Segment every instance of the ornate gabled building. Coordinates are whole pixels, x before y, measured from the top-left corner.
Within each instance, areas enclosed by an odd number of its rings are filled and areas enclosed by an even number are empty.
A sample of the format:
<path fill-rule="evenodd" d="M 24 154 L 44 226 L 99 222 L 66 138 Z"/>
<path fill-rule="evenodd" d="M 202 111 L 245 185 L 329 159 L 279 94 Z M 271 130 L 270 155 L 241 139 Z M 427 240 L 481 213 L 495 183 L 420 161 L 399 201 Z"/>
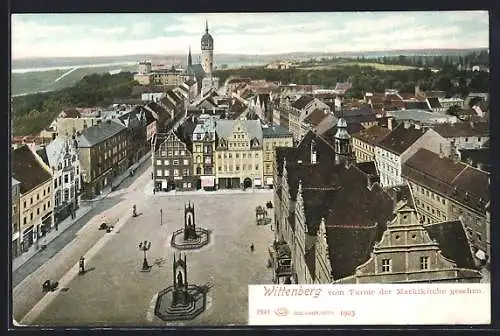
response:
<path fill-rule="evenodd" d="M 275 241 L 288 245 L 292 258 L 292 278 L 282 277 L 275 274 L 275 278 L 284 283 L 329 283 L 353 273 L 355 268 L 369 258 L 371 249 L 385 229 L 385 223 L 392 217 L 392 199 L 380 187 L 372 176 L 373 170 L 366 167 L 361 168 L 356 165 L 344 119 L 338 121 L 336 136 L 333 145 L 319 135 L 309 132 L 305 136 L 297 148 L 278 148 L 275 177 Z"/>
<path fill-rule="evenodd" d="M 75 140 L 68 137 L 58 136 L 45 147 L 45 151 L 49 165 L 52 171 L 53 189 L 54 223 L 58 223 L 67 217 L 78 208 L 81 183 L 79 154 L 75 144 Z"/>
<path fill-rule="evenodd" d="M 275 157 L 275 147 L 293 147 L 293 136 L 283 127 L 274 125 L 270 126 L 265 125 L 262 129 L 263 135 L 263 172 L 264 184 L 267 186 L 273 186 L 273 177 Z"/>
<path fill-rule="evenodd" d="M 388 225 L 380 241 L 375 244 L 370 259 L 357 268 L 354 275 L 341 279 L 335 282 L 344 284 L 355 283 L 411 283 L 448 282 L 477 282 L 481 281 L 481 275 L 475 268 L 470 246 L 467 240 L 465 231 L 460 221 L 434 224 L 428 229 L 420 222 L 416 211 L 409 200 L 403 199 L 397 203 L 394 218 Z"/>
<path fill-rule="evenodd" d="M 261 187 L 263 180 L 263 135 L 260 121 L 256 120 L 239 120 L 218 120 L 216 124 L 216 157 L 215 161 L 216 165 L 216 176 L 218 187 L 223 189 Z"/>
<path fill-rule="evenodd" d="M 215 180 L 215 162 L 214 157 L 215 153 L 216 127 L 216 118 L 213 116 L 202 114 L 199 118 L 199 120 L 192 134 L 193 152 L 193 174 L 199 179 L 200 187 L 203 188 L 215 188 L 216 183 Z"/>
<path fill-rule="evenodd" d="M 152 156 L 153 164 L 153 178 L 155 191 L 167 191 L 175 189 L 184 190 L 191 190 L 196 187 L 194 178 L 192 172 L 192 143 L 187 142 L 179 128 L 177 131 L 171 130 L 167 135 L 157 135 L 159 143 L 155 146 L 155 151 Z"/>

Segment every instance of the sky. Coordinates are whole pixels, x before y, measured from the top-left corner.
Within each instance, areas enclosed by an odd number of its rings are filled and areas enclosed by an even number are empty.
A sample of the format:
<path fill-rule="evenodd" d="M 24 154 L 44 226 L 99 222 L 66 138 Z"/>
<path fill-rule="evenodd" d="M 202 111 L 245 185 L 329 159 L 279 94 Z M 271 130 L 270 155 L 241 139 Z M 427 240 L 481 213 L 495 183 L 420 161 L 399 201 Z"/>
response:
<path fill-rule="evenodd" d="M 273 54 L 293 52 L 349 52 L 440 48 L 483 48 L 489 46 L 489 20 L 487 11 L 443 11 L 439 12 L 418 12 L 286 13 L 214 13 L 184 14 L 180 13 L 104 14 L 13 14 L 11 20 L 12 59 L 47 57 L 86 57 L 149 54 L 177 55 L 186 54 L 190 45 L 194 55 L 200 53 L 200 41 L 205 29 L 205 20 L 208 20 L 209 30 L 214 39 L 214 54 Z"/>

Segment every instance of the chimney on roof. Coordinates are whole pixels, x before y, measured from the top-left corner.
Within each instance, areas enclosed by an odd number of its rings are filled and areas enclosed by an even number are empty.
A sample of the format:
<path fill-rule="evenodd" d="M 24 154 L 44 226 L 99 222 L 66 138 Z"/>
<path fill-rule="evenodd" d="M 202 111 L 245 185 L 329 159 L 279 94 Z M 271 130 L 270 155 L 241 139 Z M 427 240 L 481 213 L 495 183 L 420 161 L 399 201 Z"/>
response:
<path fill-rule="evenodd" d="M 473 120 L 470 120 L 470 124 L 469 122 L 471 128 L 474 128 L 475 126 L 475 124 Z"/>
<path fill-rule="evenodd" d="M 393 117 L 391 116 L 390 115 L 387 119 L 387 128 L 392 131 L 393 127 Z"/>
<path fill-rule="evenodd" d="M 411 125 L 411 122 L 408 120 L 406 120 L 403 122 L 404 126 L 405 129 L 409 129 Z"/>
<path fill-rule="evenodd" d="M 398 204 L 399 192 L 400 191 L 399 187 L 393 187 L 391 190 L 391 197 L 393 201 L 393 213 L 396 213 L 397 205 Z"/>
<path fill-rule="evenodd" d="M 454 164 L 456 164 L 460 162 L 460 154 L 457 149 L 456 144 L 454 139 L 452 139 L 450 145 L 450 156 L 453 161 Z"/>
<path fill-rule="evenodd" d="M 439 144 L 439 156 L 440 158 L 444 158 L 445 156 L 445 154 L 442 147 L 442 144 Z"/>

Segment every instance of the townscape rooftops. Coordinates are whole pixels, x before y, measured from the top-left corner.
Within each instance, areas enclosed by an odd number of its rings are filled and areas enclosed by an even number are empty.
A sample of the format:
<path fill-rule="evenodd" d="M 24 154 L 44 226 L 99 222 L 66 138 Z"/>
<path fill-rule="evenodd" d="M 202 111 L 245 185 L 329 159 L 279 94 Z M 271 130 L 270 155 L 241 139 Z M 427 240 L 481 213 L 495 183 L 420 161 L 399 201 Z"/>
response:
<path fill-rule="evenodd" d="M 369 105 L 365 104 L 364 104 L 359 107 L 360 108 L 343 109 L 340 111 L 336 112 L 337 117 L 349 118 L 350 117 L 358 116 L 375 115 L 374 111 L 373 110 Z"/>
<path fill-rule="evenodd" d="M 310 96 L 306 95 L 302 95 L 301 97 L 291 104 L 292 107 L 300 110 L 306 107 L 314 98 Z"/>
<path fill-rule="evenodd" d="M 23 194 L 48 181 L 51 180 L 51 175 L 39 162 L 32 151 L 25 144 L 12 151 L 11 160 L 12 177 L 21 182 L 20 192 Z"/>
<path fill-rule="evenodd" d="M 391 133 L 392 132 L 388 129 L 384 127 L 378 126 L 380 125 L 376 125 L 362 130 L 357 133 L 352 134 L 353 137 L 370 144 L 373 145 L 378 145 L 378 143 L 384 139 L 387 135 Z"/>
<path fill-rule="evenodd" d="M 408 207 L 415 209 L 414 199 L 412 193 L 412 192 L 408 184 L 402 184 L 404 185 L 400 185 L 392 187 L 386 188 L 384 189 L 393 200 L 396 204 L 401 201 L 405 202 Z"/>
<path fill-rule="evenodd" d="M 272 126 L 264 127 L 262 128 L 263 138 L 279 138 L 292 137 L 292 135 L 287 129 L 280 125 L 274 125 Z"/>
<path fill-rule="evenodd" d="M 378 173 L 376 165 L 374 161 L 367 161 L 365 162 L 361 162 L 356 164 L 358 168 L 366 174 L 369 175 L 374 176 L 378 176 Z"/>
<path fill-rule="evenodd" d="M 475 136 L 479 137 L 484 136 L 489 136 L 490 132 L 489 122 L 479 122 L 475 123 L 471 122 L 458 122 L 453 124 L 447 123 L 440 124 L 435 126 L 434 130 L 442 136 L 446 138 L 465 137 L 470 137 Z"/>
<path fill-rule="evenodd" d="M 458 220 L 459 221 L 451 221 L 429 224 L 424 225 L 431 238 L 439 243 L 439 247 L 443 256 L 455 262 L 458 268 L 472 269 L 476 268 L 469 243 L 462 222 Z"/>
<path fill-rule="evenodd" d="M 235 114 L 238 118 L 247 108 L 243 103 L 236 99 L 231 105 L 229 109 L 229 112 Z"/>
<path fill-rule="evenodd" d="M 184 83 L 189 87 L 191 87 L 196 84 L 196 81 L 192 78 L 188 78 Z"/>
<path fill-rule="evenodd" d="M 466 109 L 460 109 L 457 111 L 456 112 L 457 115 L 462 116 L 477 116 L 477 112 L 472 108 L 468 108 Z"/>
<path fill-rule="evenodd" d="M 415 94 L 413 93 L 406 93 L 402 92 L 398 94 L 404 99 L 402 100 L 405 100 L 415 99 Z"/>
<path fill-rule="evenodd" d="M 337 128 L 335 124 L 334 126 L 325 131 L 321 134 L 321 137 L 331 145 L 329 146 L 334 146 L 334 141 L 337 130 Z M 354 134 L 359 132 L 364 129 L 365 129 L 360 123 L 352 122 L 348 122 L 347 125 L 347 130 L 349 134 Z"/>
<path fill-rule="evenodd" d="M 326 118 L 322 120 L 319 124 L 314 127 L 315 132 L 320 135 L 322 135 L 327 131 L 333 127 L 336 127 L 338 120 L 333 114 L 329 113 L 326 117 Z M 352 126 L 350 130 L 349 128 L 349 123 L 348 125 L 348 132 L 352 131 Z"/>
<path fill-rule="evenodd" d="M 145 106 L 149 108 L 158 115 L 159 118 L 171 119 L 171 117 L 170 113 L 160 105 L 158 103 L 154 102 L 150 102 Z"/>
<path fill-rule="evenodd" d="M 62 111 L 59 116 L 61 118 L 81 118 L 81 114 L 80 111 L 75 108 L 69 108 Z"/>
<path fill-rule="evenodd" d="M 405 124 L 401 124 L 395 128 L 378 143 L 378 146 L 382 148 L 398 155 L 402 154 L 425 133 L 422 129 L 418 129 L 412 126 L 405 128 Z"/>
<path fill-rule="evenodd" d="M 249 83 L 251 80 L 251 78 L 232 78 L 227 81 L 227 84 L 246 83 Z"/>
<path fill-rule="evenodd" d="M 77 143 L 80 148 L 85 148 L 92 147 L 110 138 L 127 129 L 124 125 L 114 120 L 107 120 L 95 125 L 84 129 L 81 133 L 77 138 Z"/>
<path fill-rule="evenodd" d="M 404 163 L 402 170 L 402 175 L 411 180 L 417 181 L 420 184 L 426 185 L 430 189 L 469 207 L 479 212 L 483 213 L 485 204 L 490 200 L 489 173 L 474 168 L 461 162 L 454 163 L 452 159 L 446 157 L 442 158 L 438 155 L 426 149 L 421 149 Z"/>
<path fill-rule="evenodd" d="M 374 245 L 377 240 L 377 226 L 359 227 L 346 227 L 336 226 L 334 227 L 327 227 L 327 239 L 329 250 L 329 256 L 332 267 L 332 274 L 334 281 L 354 274 L 357 267 L 367 261 L 370 257 Z"/>
<path fill-rule="evenodd" d="M 405 110 L 401 110 L 388 112 L 388 115 L 392 117 L 397 120 L 410 120 L 419 122 L 432 124 L 449 123 L 457 121 L 456 117 L 442 113 L 432 112 L 428 110 L 420 109 L 409 109 Z"/>
<path fill-rule="evenodd" d="M 328 113 L 326 113 L 321 109 L 314 109 L 303 121 L 314 126 L 316 126 L 320 124 L 328 115 Z"/>
<path fill-rule="evenodd" d="M 331 202 L 329 207 L 331 210 L 326 221 L 326 227 L 340 226 L 359 227 L 368 227 L 377 223 L 385 228 L 386 222 L 392 218 L 393 202 L 389 195 L 376 183 L 370 191 L 367 187 L 367 179 L 365 173 L 355 166 L 352 166 L 348 169 L 341 169 L 339 176 L 340 188 L 335 197 L 331 198 Z"/>
<path fill-rule="evenodd" d="M 436 97 L 429 97 L 431 98 L 427 98 L 428 102 L 432 109 L 436 108 L 440 108 L 442 107 L 440 103 L 438 98 Z"/>
<path fill-rule="evenodd" d="M 44 146 L 36 150 L 36 154 L 40 157 L 45 164 L 50 167 L 50 164 L 46 150 L 46 147 Z"/>
<path fill-rule="evenodd" d="M 460 153 L 461 161 L 463 162 L 467 162 L 471 161 L 473 165 L 477 164 L 481 164 L 484 165 L 489 168 L 490 162 L 490 149 L 488 148 L 481 148 L 479 149 L 459 149 Z"/>
<path fill-rule="evenodd" d="M 70 143 L 69 139 L 61 136 L 59 136 L 46 145 L 45 149 L 49 163 L 49 166 L 56 167 L 63 158 L 65 153 L 66 146 Z"/>
<path fill-rule="evenodd" d="M 446 96 L 446 92 L 444 91 L 440 91 L 437 90 L 433 91 L 425 91 L 424 93 L 425 97 L 430 98 L 445 98 Z"/>
<path fill-rule="evenodd" d="M 430 111 L 428 103 L 425 101 L 410 101 L 406 102 L 406 109 L 410 109 L 423 110 Z"/>
<path fill-rule="evenodd" d="M 311 188 L 303 187 L 302 196 L 303 197 L 304 213 L 307 225 L 308 234 L 315 235 L 319 228 L 322 218 L 327 218 L 329 213 L 329 206 L 331 202 L 331 198 L 334 197 L 337 192 L 337 188 L 333 187 L 317 188 Z"/>

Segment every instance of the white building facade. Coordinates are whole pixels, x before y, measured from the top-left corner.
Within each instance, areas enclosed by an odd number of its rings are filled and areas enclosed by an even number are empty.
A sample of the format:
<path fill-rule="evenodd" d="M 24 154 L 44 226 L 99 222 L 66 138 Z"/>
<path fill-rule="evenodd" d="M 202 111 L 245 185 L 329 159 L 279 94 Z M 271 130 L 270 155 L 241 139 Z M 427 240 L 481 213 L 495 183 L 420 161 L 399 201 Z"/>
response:
<path fill-rule="evenodd" d="M 375 160 L 380 176 L 380 182 L 383 187 L 389 187 L 401 185 L 404 183 L 401 173 L 403 163 L 421 148 L 427 149 L 435 153 L 449 156 L 450 152 L 450 142 L 431 129 L 424 131 L 411 126 L 406 129 L 404 125 L 400 125 L 390 134 L 375 147 Z"/>
<path fill-rule="evenodd" d="M 78 207 L 80 190 L 81 184 L 79 155 L 74 140 L 68 137 L 64 137 L 58 136 L 46 146 L 47 157 L 52 171 L 53 185 L 54 221 L 55 225 L 69 216 L 73 215 Z"/>

